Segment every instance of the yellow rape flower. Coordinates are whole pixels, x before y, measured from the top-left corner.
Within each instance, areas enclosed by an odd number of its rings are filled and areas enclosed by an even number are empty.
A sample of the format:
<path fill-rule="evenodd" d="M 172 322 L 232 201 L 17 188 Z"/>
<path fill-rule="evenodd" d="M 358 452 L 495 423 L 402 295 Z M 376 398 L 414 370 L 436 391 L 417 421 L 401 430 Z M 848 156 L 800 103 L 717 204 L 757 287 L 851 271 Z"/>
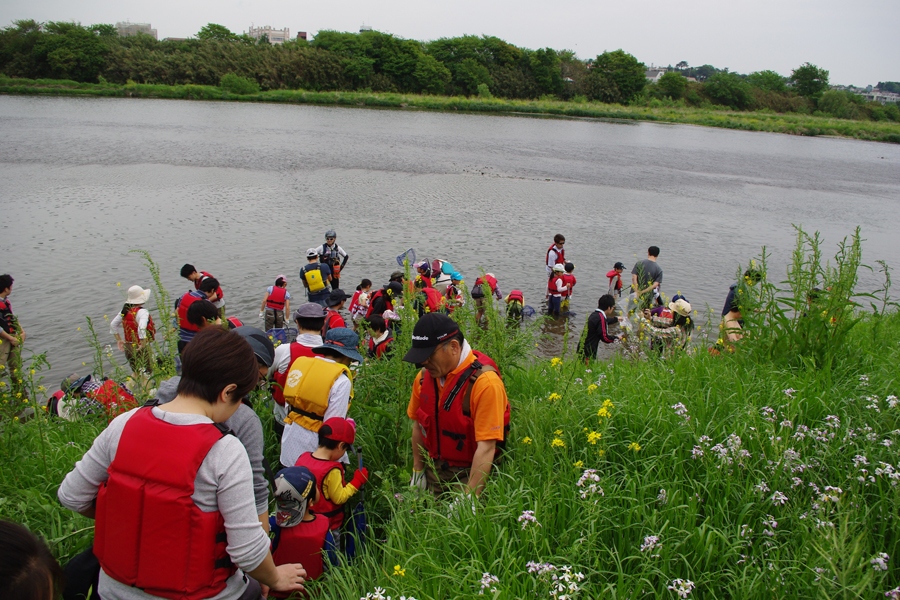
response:
<path fill-rule="evenodd" d="M 588 442 L 593 445 L 597 445 L 595 444 L 601 439 L 602 435 L 601 433 L 595 431 L 591 431 L 588 435 Z"/>
<path fill-rule="evenodd" d="M 31 369 L 30 372 L 31 375 L 33 375 L 37 372 L 33 369 Z"/>
<path fill-rule="evenodd" d="M 551 366 L 553 367 L 557 367 L 562 363 L 562 359 L 557 357 L 551 360 Z"/>
<path fill-rule="evenodd" d="M 524 439 L 523 437 L 522 443 L 531 445 L 530 444 L 532 443 L 532 439 L 529 437 L 525 437 Z"/>
<path fill-rule="evenodd" d="M 551 443 L 551 447 L 555 447 L 564 448 L 566 447 L 565 442 L 559 438 L 554 438 L 554 439 Z"/>
<path fill-rule="evenodd" d="M 558 436 L 563 434 L 562 430 L 558 429 L 554 431 L 554 434 Z"/>
<path fill-rule="evenodd" d="M 399 564 L 394 566 L 394 573 L 392 573 L 396 576 L 405 576 L 405 569 L 401 569 L 400 565 Z"/>
<path fill-rule="evenodd" d="M 116 286 L 117 284 L 117 286 L 121 286 L 121 282 L 117 282 Z"/>
<path fill-rule="evenodd" d="M 608 398 L 604 401 L 604 402 L 602 406 L 605 408 L 614 408 L 612 401 Z"/>
<path fill-rule="evenodd" d="M 606 407 L 601 407 L 598 411 L 597 416 L 602 417 L 609 418 L 610 414 Z"/>
<path fill-rule="evenodd" d="M 605 455 L 605 450 L 601 449 L 602 450 L 598 450 L 598 457 L 602 457 L 601 458 Z"/>
<path fill-rule="evenodd" d="M 577 468 L 583 468 L 584 464 L 583 465 L 583 461 L 580 460 L 574 463 L 573 462 L 573 466 Z"/>
<path fill-rule="evenodd" d="M 555 401 L 561 399 L 561 395 L 559 394 L 554 392 L 553 394 L 552 392 L 548 398 L 549 401 Z"/>
<path fill-rule="evenodd" d="M 633 442 L 629 444 L 628 449 L 628 450 L 632 450 L 635 452 L 641 451 L 641 447 L 638 443 L 634 442 Z"/>
<path fill-rule="evenodd" d="M 595 384 L 592 384 L 588 386 L 587 391 L 590 392 L 591 392 L 597 389 L 599 387 Z"/>

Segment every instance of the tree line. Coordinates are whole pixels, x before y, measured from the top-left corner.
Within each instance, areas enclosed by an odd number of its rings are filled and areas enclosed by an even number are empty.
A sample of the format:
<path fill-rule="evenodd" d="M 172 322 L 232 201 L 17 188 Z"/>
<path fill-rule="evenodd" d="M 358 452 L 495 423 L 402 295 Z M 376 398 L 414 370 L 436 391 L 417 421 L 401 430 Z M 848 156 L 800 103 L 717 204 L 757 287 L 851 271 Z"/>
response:
<path fill-rule="evenodd" d="M 209 23 L 193 39 L 159 41 L 148 35 L 118 37 L 115 26 L 20 20 L 0 31 L 0 73 L 16 78 L 73 80 L 77 82 L 222 85 L 249 93 L 260 90 L 301 89 L 316 91 L 362 91 L 534 99 L 545 98 L 627 104 L 721 105 L 740 110 L 766 109 L 781 112 L 835 111 L 852 118 L 889 119 L 900 121 L 898 107 L 861 102 L 860 97 L 828 89 L 828 71 L 807 63 L 794 70 L 788 79 L 770 70 L 741 75 L 707 65 L 691 68 L 684 61 L 662 76 L 658 83 L 648 84 L 645 65 L 623 50 L 609 51 L 584 61 L 568 50 L 519 48 L 493 36 L 464 36 L 421 42 L 374 31 L 355 33 L 320 30 L 313 41 L 297 40 L 275 45 L 232 32 L 222 25 Z"/>

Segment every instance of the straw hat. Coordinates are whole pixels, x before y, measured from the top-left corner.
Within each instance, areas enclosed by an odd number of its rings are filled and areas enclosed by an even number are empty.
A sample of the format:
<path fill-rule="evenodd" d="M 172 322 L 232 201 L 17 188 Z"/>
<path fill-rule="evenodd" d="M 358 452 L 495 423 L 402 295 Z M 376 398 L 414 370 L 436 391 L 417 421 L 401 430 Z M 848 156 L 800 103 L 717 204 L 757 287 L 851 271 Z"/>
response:
<path fill-rule="evenodd" d="M 668 308 L 673 311 L 684 317 L 689 317 L 692 309 L 690 304 L 682 298 L 672 302 L 668 303 Z"/>
<path fill-rule="evenodd" d="M 149 299 L 151 292 L 150 288 L 145 290 L 135 284 L 128 289 L 127 294 L 126 303 L 136 305 L 144 304 Z"/>

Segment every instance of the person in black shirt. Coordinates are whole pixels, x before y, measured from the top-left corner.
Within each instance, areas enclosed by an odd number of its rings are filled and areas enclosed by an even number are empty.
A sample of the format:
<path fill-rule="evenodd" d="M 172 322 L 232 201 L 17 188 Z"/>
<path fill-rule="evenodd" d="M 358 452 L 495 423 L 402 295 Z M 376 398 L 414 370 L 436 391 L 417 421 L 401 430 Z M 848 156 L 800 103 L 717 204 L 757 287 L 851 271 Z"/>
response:
<path fill-rule="evenodd" d="M 598 309 L 591 314 L 587 321 L 585 338 L 578 348 L 578 352 L 585 360 L 596 359 L 600 340 L 609 345 L 623 338 L 620 336 L 611 336 L 608 331 L 608 326 L 618 322 L 618 317 L 613 316 L 615 309 L 615 301 L 612 295 L 607 294 L 600 297 L 598 303 Z"/>

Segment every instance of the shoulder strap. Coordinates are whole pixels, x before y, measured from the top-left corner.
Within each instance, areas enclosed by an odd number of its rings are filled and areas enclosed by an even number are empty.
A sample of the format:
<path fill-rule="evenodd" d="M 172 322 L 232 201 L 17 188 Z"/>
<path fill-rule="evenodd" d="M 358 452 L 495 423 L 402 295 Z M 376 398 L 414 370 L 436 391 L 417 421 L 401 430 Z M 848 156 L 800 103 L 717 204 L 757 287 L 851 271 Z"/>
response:
<path fill-rule="evenodd" d="M 469 377 L 469 384 L 464 395 L 462 408 L 463 414 L 467 417 L 471 417 L 471 398 L 472 390 L 478 377 L 479 377 L 484 373 L 489 371 L 498 372 L 495 368 L 489 365 L 479 365 L 479 368 L 472 373 Z"/>
<path fill-rule="evenodd" d="M 154 407 L 159 405 L 160 403 L 158 398 L 154 398 L 146 401 L 143 405 L 143 407 Z"/>

